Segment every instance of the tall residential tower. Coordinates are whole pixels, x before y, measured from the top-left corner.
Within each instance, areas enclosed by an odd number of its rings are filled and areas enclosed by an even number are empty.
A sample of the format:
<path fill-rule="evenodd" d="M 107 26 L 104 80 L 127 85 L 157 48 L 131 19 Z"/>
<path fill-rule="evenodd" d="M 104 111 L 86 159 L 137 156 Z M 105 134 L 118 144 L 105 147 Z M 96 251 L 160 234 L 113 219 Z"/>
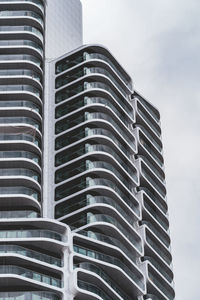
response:
<path fill-rule="evenodd" d="M 0 0 L 0 256 L 0 299 L 13 300 L 140 300 L 174 300 L 174 295 L 167 207 L 160 124 L 160 116 L 158 110 L 134 90 L 130 76 L 105 47 L 98 45 L 82 46 L 82 8 L 79 0 Z"/>

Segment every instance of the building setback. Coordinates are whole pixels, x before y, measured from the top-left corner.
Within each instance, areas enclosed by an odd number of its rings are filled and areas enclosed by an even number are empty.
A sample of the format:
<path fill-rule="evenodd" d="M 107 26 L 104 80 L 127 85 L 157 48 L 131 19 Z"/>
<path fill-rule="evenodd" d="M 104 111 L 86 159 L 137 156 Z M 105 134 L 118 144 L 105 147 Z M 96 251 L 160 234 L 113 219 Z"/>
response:
<path fill-rule="evenodd" d="M 133 87 L 131 78 L 108 50 L 100 45 L 82 45 L 82 8 L 79 0 L 0 0 L 0 299 L 13 300 L 123 300 L 171 300 L 175 298 L 173 284 L 172 260 L 170 248 L 169 226 L 159 112 L 156 108 L 140 95 Z"/>

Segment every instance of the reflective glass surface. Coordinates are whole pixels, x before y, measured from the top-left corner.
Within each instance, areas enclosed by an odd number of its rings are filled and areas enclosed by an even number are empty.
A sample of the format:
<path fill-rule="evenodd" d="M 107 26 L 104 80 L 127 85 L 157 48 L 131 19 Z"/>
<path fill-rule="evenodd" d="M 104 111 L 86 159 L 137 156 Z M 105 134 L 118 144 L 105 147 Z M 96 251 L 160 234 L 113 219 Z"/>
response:
<path fill-rule="evenodd" d="M 40 68 L 42 65 L 42 61 L 36 57 L 32 55 L 24 54 L 10 54 L 4 55 L 0 54 L 0 61 L 30 61 L 36 63 Z M 0 27 L 1 29 L 1 25 Z"/>
<path fill-rule="evenodd" d="M 71 160 L 79 157 L 85 154 L 95 152 L 100 152 L 101 155 L 103 151 L 104 152 L 107 153 L 113 156 L 121 166 L 124 170 L 126 170 L 133 179 L 137 181 L 138 180 L 135 166 L 128 167 L 130 166 L 130 164 L 119 156 L 116 151 L 115 151 L 109 146 L 102 142 L 101 144 L 98 143 L 94 141 L 90 141 L 90 143 L 84 143 L 84 144 L 72 147 L 68 150 L 65 150 L 60 153 L 56 155 L 56 166 L 58 166 L 70 161 Z M 91 143 L 93 142 L 94 144 Z"/>
<path fill-rule="evenodd" d="M 110 205 L 116 209 L 132 226 L 134 223 L 134 221 L 117 202 L 110 197 L 103 196 L 99 195 L 95 195 L 95 196 L 88 194 L 86 194 L 82 200 L 83 197 L 78 197 L 78 199 L 74 198 L 71 200 L 69 200 L 60 204 L 56 206 L 56 217 L 58 218 L 66 215 L 72 212 L 74 212 L 82 208 L 86 207 L 90 205 L 99 204 L 105 204 Z"/>
<path fill-rule="evenodd" d="M 86 290 L 95 294 L 99 296 L 104 300 L 110 300 L 110 296 L 107 295 L 102 289 L 103 288 L 99 288 L 95 285 L 81 280 L 78 280 L 78 287 L 84 290 Z"/>
<path fill-rule="evenodd" d="M 34 103 L 30 101 L 22 100 L 23 101 L 17 100 L 9 100 L 11 101 L 7 100 L 5 101 L 1 100 L 0 103 L 0 107 L 24 107 L 29 108 L 33 111 L 37 112 L 37 113 L 41 114 L 41 107 L 40 107 Z"/>
<path fill-rule="evenodd" d="M 30 196 L 37 200 L 40 200 L 40 194 L 34 190 L 32 189 L 21 186 L 10 186 L 6 187 L 0 187 L 0 194 L 3 195 L 18 195 L 22 196 L 25 195 Z"/>
<path fill-rule="evenodd" d="M 61 90 L 56 93 L 56 103 L 59 103 L 84 91 L 89 91 L 95 89 L 99 89 L 106 92 L 110 93 L 117 102 L 122 103 L 124 104 L 124 108 L 129 115 L 133 117 L 133 111 L 132 113 L 131 105 L 128 100 L 123 97 L 115 88 L 110 82 L 104 83 L 105 79 L 103 78 L 101 83 L 100 78 L 98 80 L 100 81 L 96 81 L 96 80 L 91 78 L 87 78 L 87 83 L 86 81 L 73 84 Z"/>
<path fill-rule="evenodd" d="M 31 291 L 25 292 L 27 291 L 23 291 L 19 292 L 0 292 L 0 300 L 60 300 L 61 298 L 57 296 L 53 293 L 49 292 L 43 292 Z M 13 0 L 15 1 L 17 0 Z"/>
<path fill-rule="evenodd" d="M 36 5 L 43 11 L 44 11 L 44 6 L 42 1 L 38 0 L 1 0 L 1 2 L 22 2 L 20 3 L 27 2 L 34 3 Z"/>
<path fill-rule="evenodd" d="M 92 124 L 87 124 L 88 127 L 80 128 L 73 130 L 66 134 L 64 134 L 56 139 L 56 150 L 58 150 L 73 143 L 82 139 L 86 137 L 91 137 L 95 135 L 98 135 L 107 137 L 111 139 L 123 152 L 128 158 L 131 156 L 131 152 L 129 148 L 134 149 L 135 149 L 135 141 L 132 141 L 132 148 L 131 146 L 130 148 L 128 143 L 125 144 L 124 140 L 118 141 L 122 138 L 115 133 L 113 134 L 111 130 L 100 128 Z"/>
<path fill-rule="evenodd" d="M 60 267 L 61 265 L 62 267 L 61 259 L 33 250 L 23 247 L 16 245 L 0 245 L 0 254 L 10 253 L 14 253 L 17 254 L 31 258 L 42 261 L 46 263 L 55 265 Z"/>
<path fill-rule="evenodd" d="M 101 60 L 108 63 L 122 79 L 129 87 L 130 88 L 131 88 L 131 84 L 129 79 L 128 81 L 123 74 L 119 71 L 119 67 L 107 56 L 103 54 L 95 52 L 93 49 L 88 49 L 87 53 L 86 51 L 77 53 L 57 63 L 56 68 L 56 72 L 57 74 L 63 72 L 63 71 L 75 66 L 76 65 L 84 61 L 99 60 Z"/>
<path fill-rule="evenodd" d="M 99 267 L 93 264 L 84 262 L 82 263 L 81 263 L 74 265 L 74 268 L 80 268 L 93 272 L 98 275 L 113 289 L 124 299 L 129 300 L 131 300 L 131 298 L 126 294 L 122 290 L 111 278 L 108 274 Z"/>
<path fill-rule="evenodd" d="M 12 265 L 3 265 L 5 266 L 0 266 L 0 274 L 14 274 L 29 278 L 37 281 L 42 282 L 46 284 L 61 288 L 62 287 L 62 283 L 61 280 L 58 279 L 50 276 L 35 272 L 29 269 L 27 269 L 20 267 Z"/>
<path fill-rule="evenodd" d="M 32 11 L 25 11 L 21 10 L 17 11 L 16 10 L 10 11 L 6 10 L 2 11 L 4 10 L 0 11 L 0 17 L 7 17 L 5 16 L 12 17 L 21 17 L 25 16 L 30 17 L 37 19 L 38 22 L 42 25 L 44 24 L 43 19 L 36 13 Z"/>
<path fill-rule="evenodd" d="M 76 114 L 72 116 L 66 118 L 56 123 L 56 134 L 60 133 L 75 126 L 80 124 L 81 123 L 92 120 L 101 120 L 109 122 L 125 139 L 129 145 L 135 149 L 135 144 L 134 140 L 135 138 L 134 136 L 130 137 L 130 135 L 128 136 L 125 130 L 127 129 L 123 128 L 119 124 L 118 126 L 118 122 L 114 121 L 114 118 L 110 115 L 106 113 L 98 112 L 92 112 L 84 111 Z"/>
<path fill-rule="evenodd" d="M 112 98 L 94 97 L 89 94 L 90 95 L 81 98 L 77 98 L 70 101 L 68 101 L 63 104 L 59 105 L 56 109 L 56 118 L 59 118 L 67 114 L 84 106 L 89 106 L 93 105 L 95 108 L 95 104 L 100 104 L 108 107 L 114 111 L 117 116 L 121 119 L 123 120 L 124 124 L 128 125 L 131 122 L 127 120 L 127 116 L 124 112 L 122 108 L 124 108 L 123 102 L 119 103 L 115 101 L 114 102 Z"/>
<path fill-rule="evenodd" d="M 2 77 L 9 76 L 7 77 L 14 76 L 27 76 L 40 82 L 42 81 L 41 75 L 40 75 L 36 72 L 32 70 L 26 69 L 2 69 L 4 70 L 0 70 L 0 76 L 4 76 Z"/>
<path fill-rule="evenodd" d="M 5 211 L 1 210 L 0 213 L 0 218 L 9 218 L 7 219 L 12 218 L 35 218 L 40 217 L 40 214 L 34 211 L 28 210 L 13 210 Z"/>
<path fill-rule="evenodd" d="M 41 131 L 41 123 L 29 117 L 0 117 L 0 124 L 4 124 L 23 123 L 28 124 L 33 126 L 37 129 Z"/>
<path fill-rule="evenodd" d="M 27 39 L 21 40 L 13 40 L 9 39 L 11 40 L 0 40 L 0 45 L 1 47 L 10 46 L 17 46 L 15 47 L 22 46 L 28 46 L 32 47 L 36 49 L 42 54 L 43 54 L 43 50 L 41 46 L 37 43 L 30 40 L 25 40 Z"/>
<path fill-rule="evenodd" d="M 45 238 L 54 239 L 60 241 L 62 241 L 62 235 L 55 232 L 49 230 L 31 229 L 29 230 L 0 230 L 0 238 L 21 238 Z"/>
<path fill-rule="evenodd" d="M 30 159 L 37 163 L 40 163 L 41 160 L 40 160 L 39 156 L 33 153 L 26 151 L 0 151 L 0 159 L 3 158 L 23 158 Z"/>
<path fill-rule="evenodd" d="M 27 141 L 35 144 L 35 145 L 40 147 L 41 146 L 41 142 L 38 138 L 34 136 L 35 133 L 36 132 L 31 129 L 27 129 L 27 132 L 31 134 L 1 134 L 0 135 L 0 141 Z"/>
<path fill-rule="evenodd" d="M 71 181 L 69 183 L 61 185 L 60 187 L 56 188 L 56 201 L 57 201 L 74 193 L 78 192 L 83 189 L 85 189 L 89 187 L 104 186 L 111 189 L 117 193 L 119 197 L 123 199 L 131 208 L 138 216 L 140 213 L 138 203 L 132 193 L 128 193 L 126 194 L 112 181 L 104 178 L 100 178 L 100 177 L 95 178 L 95 177 L 94 173 L 93 176 L 84 178 L 82 177 L 75 180 L 73 180 L 73 185 Z"/>
<path fill-rule="evenodd" d="M 70 223 L 69 221 L 68 224 L 69 225 L 76 228 L 77 228 L 90 224 L 97 222 L 109 223 L 117 227 L 120 232 L 140 251 L 142 250 L 141 240 L 138 237 L 132 230 L 132 233 L 129 227 L 129 231 L 123 226 L 115 218 L 105 214 L 101 214 L 85 213 L 87 214 L 83 214 L 79 215 L 79 219 L 75 222 Z M 97 234 L 96 237 L 97 240 L 101 238 L 101 241 L 103 238 L 105 242 L 105 238 Z M 111 244 L 113 244 L 113 242 L 111 243 L 111 239 L 109 243 Z"/>
<path fill-rule="evenodd" d="M 90 75 L 95 74 L 95 75 L 99 74 L 107 76 L 117 87 L 121 92 L 124 96 L 128 98 L 127 92 L 126 89 L 123 88 L 121 84 L 119 84 L 115 77 L 111 74 L 113 73 L 109 71 L 104 67 L 86 66 L 85 67 L 81 66 L 81 67 L 74 69 L 64 74 L 56 79 L 56 88 L 60 88 L 60 87 L 65 85 L 77 79 L 86 75 Z"/>
<path fill-rule="evenodd" d="M 32 26 L 0 26 L 0 32 L 18 32 L 22 31 L 27 32 L 31 32 L 35 34 L 43 41 L 43 36 L 41 32 L 36 28 Z"/>
<path fill-rule="evenodd" d="M 83 255 L 99 260 L 104 261 L 106 262 L 114 265 L 117 266 L 123 270 L 136 284 L 140 286 L 140 288 L 144 289 L 144 280 L 141 273 L 134 268 L 134 271 L 132 271 L 119 259 L 113 256 L 110 256 L 99 252 L 75 245 L 74 246 L 74 252 Z"/>

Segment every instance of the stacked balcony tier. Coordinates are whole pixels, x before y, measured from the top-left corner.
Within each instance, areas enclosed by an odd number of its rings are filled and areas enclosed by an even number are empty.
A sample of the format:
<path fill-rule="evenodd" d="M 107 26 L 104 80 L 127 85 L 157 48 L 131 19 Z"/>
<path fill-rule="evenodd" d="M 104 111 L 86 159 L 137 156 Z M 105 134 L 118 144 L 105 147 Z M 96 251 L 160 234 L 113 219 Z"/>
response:
<path fill-rule="evenodd" d="M 73 233 L 74 256 L 73 260 L 77 294 L 75 299 L 135 299 L 145 293 L 144 277 L 138 266 L 139 259 L 143 254 L 142 241 L 137 229 L 137 221 L 141 218 L 140 211 L 140 205 L 134 192 L 139 183 L 138 173 L 134 160 L 134 156 L 137 152 L 137 145 L 132 126 L 135 120 L 133 108 L 130 101 L 131 89 L 131 80 L 127 74 L 106 49 L 100 46 L 88 46 L 83 48 L 64 58 L 56 64 L 55 86 L 56 90 L 55 101 L 55 138 L 55 218 L 69 225 Z M 121 286 L 121 281 L 125 282 L 127 286 Z"/>
<path fill-rule="evenodd" d="M 0 203 L 1 217 L 6 217 L 11 218 L 14 216 L 26 217 L 24 216 L 35 216 L 39 217 L 41 214 L 41 181 L 42 173 L 41 169 L 42 151 L 42 133 L 43 79 L 43 51 L 44 45 L 43 41 L 44 29 L 44 5 L 43 1 L 35 0 L 26 1 L 20 0 L 18 1 L 0 1 L 0 109 L 0 195 L 1 199 Z"/>
<path fill-rule="evenodd" d="M 165 177 L 163 165 L 162 147 L 159 112 L 147 101 L 141 96 L 135 92 L 133 96 L 133 104 L 136 113 L 135 116 L 136 123 L 134 125 L 135 135 L 137 136 L 138 146 L 138 152 L 136 156 L 136 160 L 139 171 L 139 179 L 140 183 L 138 189 L 138 198 L 141 204 L 142 212 L 142 218 L 139 222 L 144 243 L 144 257 L 142 257 L 143 269 L 146 274 L 147 282 L 147 294 L 145 297 L 152 299 L 174 300 L 173 275 L 171 262 L 172 260 L 170 247 L 169 226 L 166 197 Z"/>
<path fill-rule="evenodd" d="M 37 218 L 32 215 L 31 221 L 25 216 L 23 217 L 16 212 L 14 217 L 8 219 L 6 215 L 1 219 L 0 234 L 0 283 L 1 289 L 0 294 L 0 298 L 5 299 L 41 299 L 58 300 L 62 299 L 64 284 L 64 252 L 64 248 L 69 247 L 68 232 L 68 228 L 63 224 L 46 219 Z"/>

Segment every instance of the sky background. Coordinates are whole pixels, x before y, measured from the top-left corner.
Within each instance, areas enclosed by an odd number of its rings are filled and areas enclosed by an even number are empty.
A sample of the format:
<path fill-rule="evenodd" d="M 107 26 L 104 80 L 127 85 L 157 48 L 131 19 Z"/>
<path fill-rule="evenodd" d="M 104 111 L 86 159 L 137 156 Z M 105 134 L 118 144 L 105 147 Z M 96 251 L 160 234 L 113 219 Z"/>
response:
<path fill-rule="evenodd" d="M 199 292 L 200 279 L 199 275 L 200 263 L 200 161 L 200 39 L 200 0 L 82 0 L 83 6 L 84 43 L 98 43 L 106 45 L 133 78 L 135 88 L 161 111 L 162 134 L 163 138 L 165 164 L 170 220 L 170 227 L 172 242 L 172 250 L 175 279 L 176 300 L 195 300 L 200 299 Z"/>

